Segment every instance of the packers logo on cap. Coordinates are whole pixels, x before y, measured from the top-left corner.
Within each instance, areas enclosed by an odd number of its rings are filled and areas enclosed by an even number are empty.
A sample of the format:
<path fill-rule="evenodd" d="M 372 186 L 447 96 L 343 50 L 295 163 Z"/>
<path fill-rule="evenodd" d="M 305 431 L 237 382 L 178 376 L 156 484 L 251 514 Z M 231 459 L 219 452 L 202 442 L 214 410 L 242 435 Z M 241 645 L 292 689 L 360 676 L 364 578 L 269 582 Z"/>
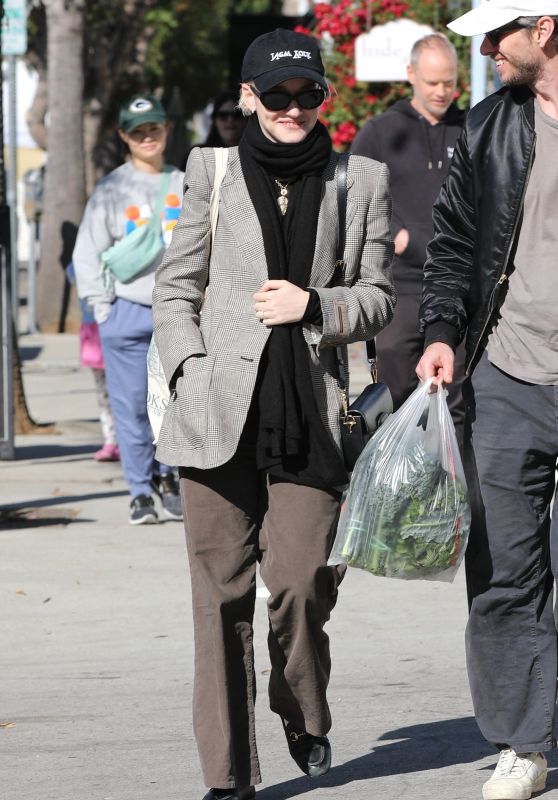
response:
<path fill-rule="evenodd" d="M 152 102 L 146 98 L 136 98 L 129 106 L 129 111 L 133 113 L 144 113 L 151 110 L 153 106 Z"/>

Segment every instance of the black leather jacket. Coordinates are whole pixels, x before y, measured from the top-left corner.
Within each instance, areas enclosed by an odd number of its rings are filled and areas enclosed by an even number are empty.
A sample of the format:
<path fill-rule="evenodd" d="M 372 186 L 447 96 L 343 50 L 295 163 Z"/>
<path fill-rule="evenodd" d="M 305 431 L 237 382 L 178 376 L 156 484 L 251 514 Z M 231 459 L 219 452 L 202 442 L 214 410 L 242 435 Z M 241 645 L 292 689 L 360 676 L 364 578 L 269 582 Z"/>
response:
<path fill-rule="evenodd" d="M 524 196 L 533 159 L 535 141 L 534 120 L 534 96 L 525 86 L 512 89 L 505 88 L 485 99 L 470 111 L 461 136 L 457 143 L 447 179 L 433 209 L 435 235 L 427 250 L 428 256 L 424 271 L 423 296 L 420 317 L 426 345 L 440 340 L 455 348 L 466 332 L 466 373 L 470 373 L 485 347 L 493 312 L 497 308 L 500 292 L 507 279 L 506 273 L 515 242 Z"/>

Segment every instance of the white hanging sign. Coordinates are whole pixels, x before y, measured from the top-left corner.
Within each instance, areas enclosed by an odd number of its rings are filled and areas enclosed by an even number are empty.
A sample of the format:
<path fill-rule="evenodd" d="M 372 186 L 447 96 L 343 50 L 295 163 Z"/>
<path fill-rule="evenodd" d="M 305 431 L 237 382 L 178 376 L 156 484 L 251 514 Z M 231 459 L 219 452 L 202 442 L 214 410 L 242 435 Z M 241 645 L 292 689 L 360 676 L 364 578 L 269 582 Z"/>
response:
<path fill-rule="evenodd" d="M 27 15 L 26 0 L 3 0 L 3 7 L 4 15 L 2 19 L 2 27 L 1 31 L 2 39 L 2 49 L 3 55 L 11 56 L 24 55 L 27 49 Z"/>
<path fill-rule="evenodd" d="M 358 36 L 355 41 L 355 76 L 357 81 L 380 82 L 403 81 L 407 79 L 407 68 L 412 47 L 417 40 L 434 32 L 430 26 L 422 25 L 407 19 L 402 19 L 375 26 L 368 32 Z"/>

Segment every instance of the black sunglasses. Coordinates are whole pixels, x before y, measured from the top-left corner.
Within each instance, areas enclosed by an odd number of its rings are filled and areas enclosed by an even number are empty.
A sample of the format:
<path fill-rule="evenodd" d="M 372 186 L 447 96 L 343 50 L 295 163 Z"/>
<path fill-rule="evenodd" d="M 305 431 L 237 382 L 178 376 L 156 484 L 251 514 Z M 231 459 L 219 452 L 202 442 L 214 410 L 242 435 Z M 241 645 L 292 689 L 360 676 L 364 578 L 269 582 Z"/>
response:
<path fill-rule="evenodd" d="M 488 32 L 484 34 L 492 46 L 497 47 L 501 39 L 504 35 L 515 30 L 524 29 L 530 27 L 529 25 L 522 24 L 517 21 L 514 21 Z"/>
<path fill-rule="evenodd" d="M 224 110 L 215 112 L 214 118 L 224 121 L 228 119 L 242 119 L 242 112 L 236 109 L 231 111 Z"/>
<path fill-rule="evenodd" d="M 308 110 L 318 108 L 325 100 L 326 94 L 323 88 L 313 88 L 303 89 L 294 94 L 281 90 L 272 90 L 261 92 L 254 86 L 251 87 L 254 93 L 260 100 L 266 109 L 273 111 L 285 110 L 294 102 L 302 109 Z"/>

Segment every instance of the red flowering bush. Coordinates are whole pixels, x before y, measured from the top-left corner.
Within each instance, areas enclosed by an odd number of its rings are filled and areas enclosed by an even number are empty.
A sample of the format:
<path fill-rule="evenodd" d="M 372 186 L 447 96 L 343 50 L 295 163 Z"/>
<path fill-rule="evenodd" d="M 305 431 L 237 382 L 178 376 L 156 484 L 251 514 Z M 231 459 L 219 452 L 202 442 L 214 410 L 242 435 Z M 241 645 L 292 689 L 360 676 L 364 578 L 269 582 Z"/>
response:
<path fill-rule="evenodd" d="M 460 63 L 458 85 L 459 103 L 463 108 L 468 105 L 469 95 L 468 54 L 469 40 L 462 37 L 454 37 L 445 27 L 445 23 L 459 14 L 455 12 L 455 0 L 341 0 L 329 3 L 317 3 L 314 7 L 314 21 L 310 28 L 300 27 L 296 29 L 320 40 L 326 69 L 333 91 L 332 96 L 322 108 L 321 119 L 328 128 L 335 148 L 339 150 L 346 150 L 366 120 L 382 112 L 398 98 L 411 95 L 411 87 L 405 82 L 371 84 L 355 80 L 354 45 L 355 38 L 368 30 L 369 14 L 373 25 L 384 24 L 389 21 L 406 17 L 446 33 L 456 46 Z M 452 4 L 452 13 L 447 10 L 448 2 Z"/>

